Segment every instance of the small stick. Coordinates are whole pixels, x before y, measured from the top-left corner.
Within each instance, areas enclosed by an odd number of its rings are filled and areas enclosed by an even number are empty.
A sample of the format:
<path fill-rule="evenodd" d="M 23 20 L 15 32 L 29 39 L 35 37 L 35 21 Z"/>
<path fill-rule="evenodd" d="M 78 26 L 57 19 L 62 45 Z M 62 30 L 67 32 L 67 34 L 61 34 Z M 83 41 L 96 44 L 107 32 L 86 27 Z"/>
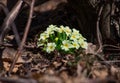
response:
<path fill-rule="evenodd" d="M 0 44 L 4 43 L 3 42 L 3 40 L 6 34 L 10 28 L 11 25 L 14 21 L 16 17 L 17 16 L 20 9 L 22 5 L 23 1 L 22 0 L 18 0 L 18 1 L 12 10 L 10 11 L 5 19 L 5 20 L 1 28 L 0 37 Z M 14 28 L 14 25 L 13 26 Z"/>
<path fill-rule="evenodd" d="M 32 19 L 33 12 L 33 8 L 34 6 L 35 0 L 32 0 L 30 7 L 29 17 L 28 20 L 25 30 L 22 40 L 20 46 L 19 46 L 16 54 L 15 55 L 13 63 L 12 63 L 8 72 L 10 74 L 12 71 L 14 67 L 14 66 L 18 59 L 21 55 L 24 45 L 25 44 L 28 33 Z"/>
<path fill-rule="evenodd" d="M 12 26 L 12 29 L 15 36 L 16 41 L 19 47 L 21 41 L 20 40 L 20 39 L 16 26 L 14 22 L 13 22 L 11 26 Z M 7 7 L 6 7 L 1 3 L 0 2 L 0 6 L 3 10 L 6 16 L 8 15 L 9 11 Z M 9 26 L 8 28 L 10 28 Z M 4 38 L 3 36 L 2 38 Z"/>
<path fill-rule="evenodd" d="M 2 77 L 0 79 L 0 83 L 2 82 L 3 83 L 37 83 L 37 81 L 33 79 L 25 79 L 23 78 L 15 79 Z"/>
<path fill-rule="evenodd" d="M 113 61 L 101 61 L 99 62 L 103 63 L 101 62 L 106 63 L 104 62 L 109 63 L 120 63 L 120 60 L 115 60 Z"/>
<path fill-rule="evenodd" d="M 103 47 L 111 47 L 116 49 L 120 49 L 120 47 L 118 46 L 106 44 L 104 44 Z"/>
<path fill-rule="evenodd" d="M 102 47 L 102 41 L 101 34 L 99 28 L 100 15 L 101 15 L 103 8 L 103 4 L 100 8 L 98 15 L 96 27 L 97 29 L 96 28 L 97 35 L 97 39 L 99 46 L 98 51 L 97 49 L 97 53 L 100 52 L 100 51 Z"/>

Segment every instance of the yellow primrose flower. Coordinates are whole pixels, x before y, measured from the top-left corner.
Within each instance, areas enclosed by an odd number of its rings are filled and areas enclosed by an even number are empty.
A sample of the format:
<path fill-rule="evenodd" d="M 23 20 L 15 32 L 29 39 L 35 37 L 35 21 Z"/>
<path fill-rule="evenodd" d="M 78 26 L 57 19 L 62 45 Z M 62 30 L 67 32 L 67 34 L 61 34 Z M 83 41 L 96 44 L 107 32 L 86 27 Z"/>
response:
<path fill-rule="evenodd" d="M 71 34 L 71 35 L 70 39 L 75 41 L 76 40 L 79 38 L 79 34 Z"/>
<path fill-rule="evenodd" d="M 59 28 L 55 25 L 50 25 L 48 28 L 55 31 L 57 29 L 55 28 Z"/>
<path fill-rule="evenodd" d="M 75 42 L 76 41 L 72 42 L 72 47 L 78 49 L 80 47 L 78 42 L 77 41 Z"/>
<path fill-rule="evenodd" d="M 64 29 L 65 33 L 67 34 L 67 36 L 71 34 L 71 30 L 67 25 Z"/>
<path fill-rule="evenodd" d="M 79 44 L 83 43 L 81 42 L 86 42 L 81 38 L 79 38 L 78 41 Z"/>
<path fill-rule="evenodd" d="M 44 40 L 49 37 L 49 34 L 45 33 L 42 33 L 40 36 L 40 40 Z"/>
<path fill-rule="evenodd" d="M 46 33 L 49 35 L 54 33 L 54 30 L 51 28 L 47 28 Z"/>
<path fill-rule="evenodd" d="M 50 52 L 55 50 L 56 44 L 54 43 L 48 43 L 47 45 L 46 52 L 50 53 Z"/>
<path fill-rule="evenodd" d="M 59 29 L 58 27 L 58 32 L 61 33 L 64 31 L 64 26 L 62 24 Z"/>
<path fill-rule="evenodd" d="M 87 40 L 85 39 L 87 38 L 84 38 L 80 33 L 79 39 Z"/>
<path fill-rule="evenodd" d="M 71 46 L 70 41 L 66 40 L 65 39 L 62 43 L 61 48 L 66 51 L 70 50 L 68 49 L 71 48 Z"/>
<path fill-rule="evenodd" d="M 46 32 L 49 34 L 53 34 L 56 28 L 56 26 L 55 25 L 51 25 L 47 28 Z"/>
<path fill-rule="evenodd" d="M 38 48 L 39 46 L 43 46 L 44 45 L 44 41 L 40 40 L 38 40 L 37 44 Z M 40 39 L 40 38 L 39 37 L 39 39 Z"/>
<path fill-rule="evenodd" d="M 73 30 L 73 34 L 77 34 L 76 35 L 80 34 L 78 30 L 74 29 Z"/>
<path fill-rule="evenodd" d="M 53 28 L 57 26 L 55 25 L 51 25 L 53 24 L 49 25 L 49 27 L 48 28 L 54 29 Z"/>
<path fill-rule="evenodd" d="M 88 45 L 87 42 L 83 41 L 85 42 L 81 42 L 80 46 L 85 49 L 87 49 Z"/>

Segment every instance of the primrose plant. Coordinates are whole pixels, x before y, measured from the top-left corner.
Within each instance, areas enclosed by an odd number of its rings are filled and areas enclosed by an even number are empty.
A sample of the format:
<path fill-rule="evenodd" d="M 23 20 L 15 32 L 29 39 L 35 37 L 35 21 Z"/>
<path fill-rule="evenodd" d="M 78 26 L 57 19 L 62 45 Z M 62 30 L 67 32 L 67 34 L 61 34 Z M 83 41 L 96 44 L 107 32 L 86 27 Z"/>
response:
<path fill-rule="evenodd" d="M 55 25 L 49 25 L 46 30 L 47 31 L 45 31 L 39 35 L 38 41 L 37 43 L 38 47 L 43 47 L 43 50 L 47 52 L 48 53 L 50 53 L 56 50 L 60 52 L 74 53 L 75 50 L 79 50 L 80 48 L 80 50 L 87 49 L 88 43 L 87 45 L 86 38 L 83 37 L 79 32 L 79 31 L 73 28 L 74 29 L 71 29 L 67 26 L 62 26 L 64 25 L 59 26 L 59 27 Z"/>

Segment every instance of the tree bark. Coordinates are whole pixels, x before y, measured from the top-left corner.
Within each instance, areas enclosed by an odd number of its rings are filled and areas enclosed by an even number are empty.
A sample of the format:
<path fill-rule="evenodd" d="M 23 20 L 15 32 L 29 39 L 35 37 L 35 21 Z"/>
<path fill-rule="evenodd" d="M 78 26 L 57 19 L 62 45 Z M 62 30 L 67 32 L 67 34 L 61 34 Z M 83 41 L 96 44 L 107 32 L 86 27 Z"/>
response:
<path fill-rule="evenodd" d="M 103 10 L 101 15 L 100 24 L 100 28 L 102 35 L 103 41 L 107 39 L 110 39 L 110 17 L 111 11 L 111 7 L 109 3 L 108 3 L 104 5 Z"/>

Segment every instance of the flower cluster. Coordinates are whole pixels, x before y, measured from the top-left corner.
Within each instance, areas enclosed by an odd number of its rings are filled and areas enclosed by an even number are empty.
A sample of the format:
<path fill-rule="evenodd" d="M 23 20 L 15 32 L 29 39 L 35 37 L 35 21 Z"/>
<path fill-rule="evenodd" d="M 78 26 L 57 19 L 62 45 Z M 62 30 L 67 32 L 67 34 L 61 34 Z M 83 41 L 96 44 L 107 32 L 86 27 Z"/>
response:
<path fill-rule="evenodd" d="M 71 29 L 67 26 L 63 27 L 65 26 L 62 25 L 58 27 L 55 25 L 49 25 L 49 27 L 42 33 L 40 35 L 38 39 L 38 40 L 37 44 L 39 48 L 41 46 L 43 47 L 43 51 L 44 50 L 48 53 L 50 53 L 55 50 L 59 51 L 72 52 L 73 52 L 77 49 L 87 49 L 88 44 L 87 44 L 86 40 L 79 32 L 79 31 L 73 28 L 74 29 Z"/>

